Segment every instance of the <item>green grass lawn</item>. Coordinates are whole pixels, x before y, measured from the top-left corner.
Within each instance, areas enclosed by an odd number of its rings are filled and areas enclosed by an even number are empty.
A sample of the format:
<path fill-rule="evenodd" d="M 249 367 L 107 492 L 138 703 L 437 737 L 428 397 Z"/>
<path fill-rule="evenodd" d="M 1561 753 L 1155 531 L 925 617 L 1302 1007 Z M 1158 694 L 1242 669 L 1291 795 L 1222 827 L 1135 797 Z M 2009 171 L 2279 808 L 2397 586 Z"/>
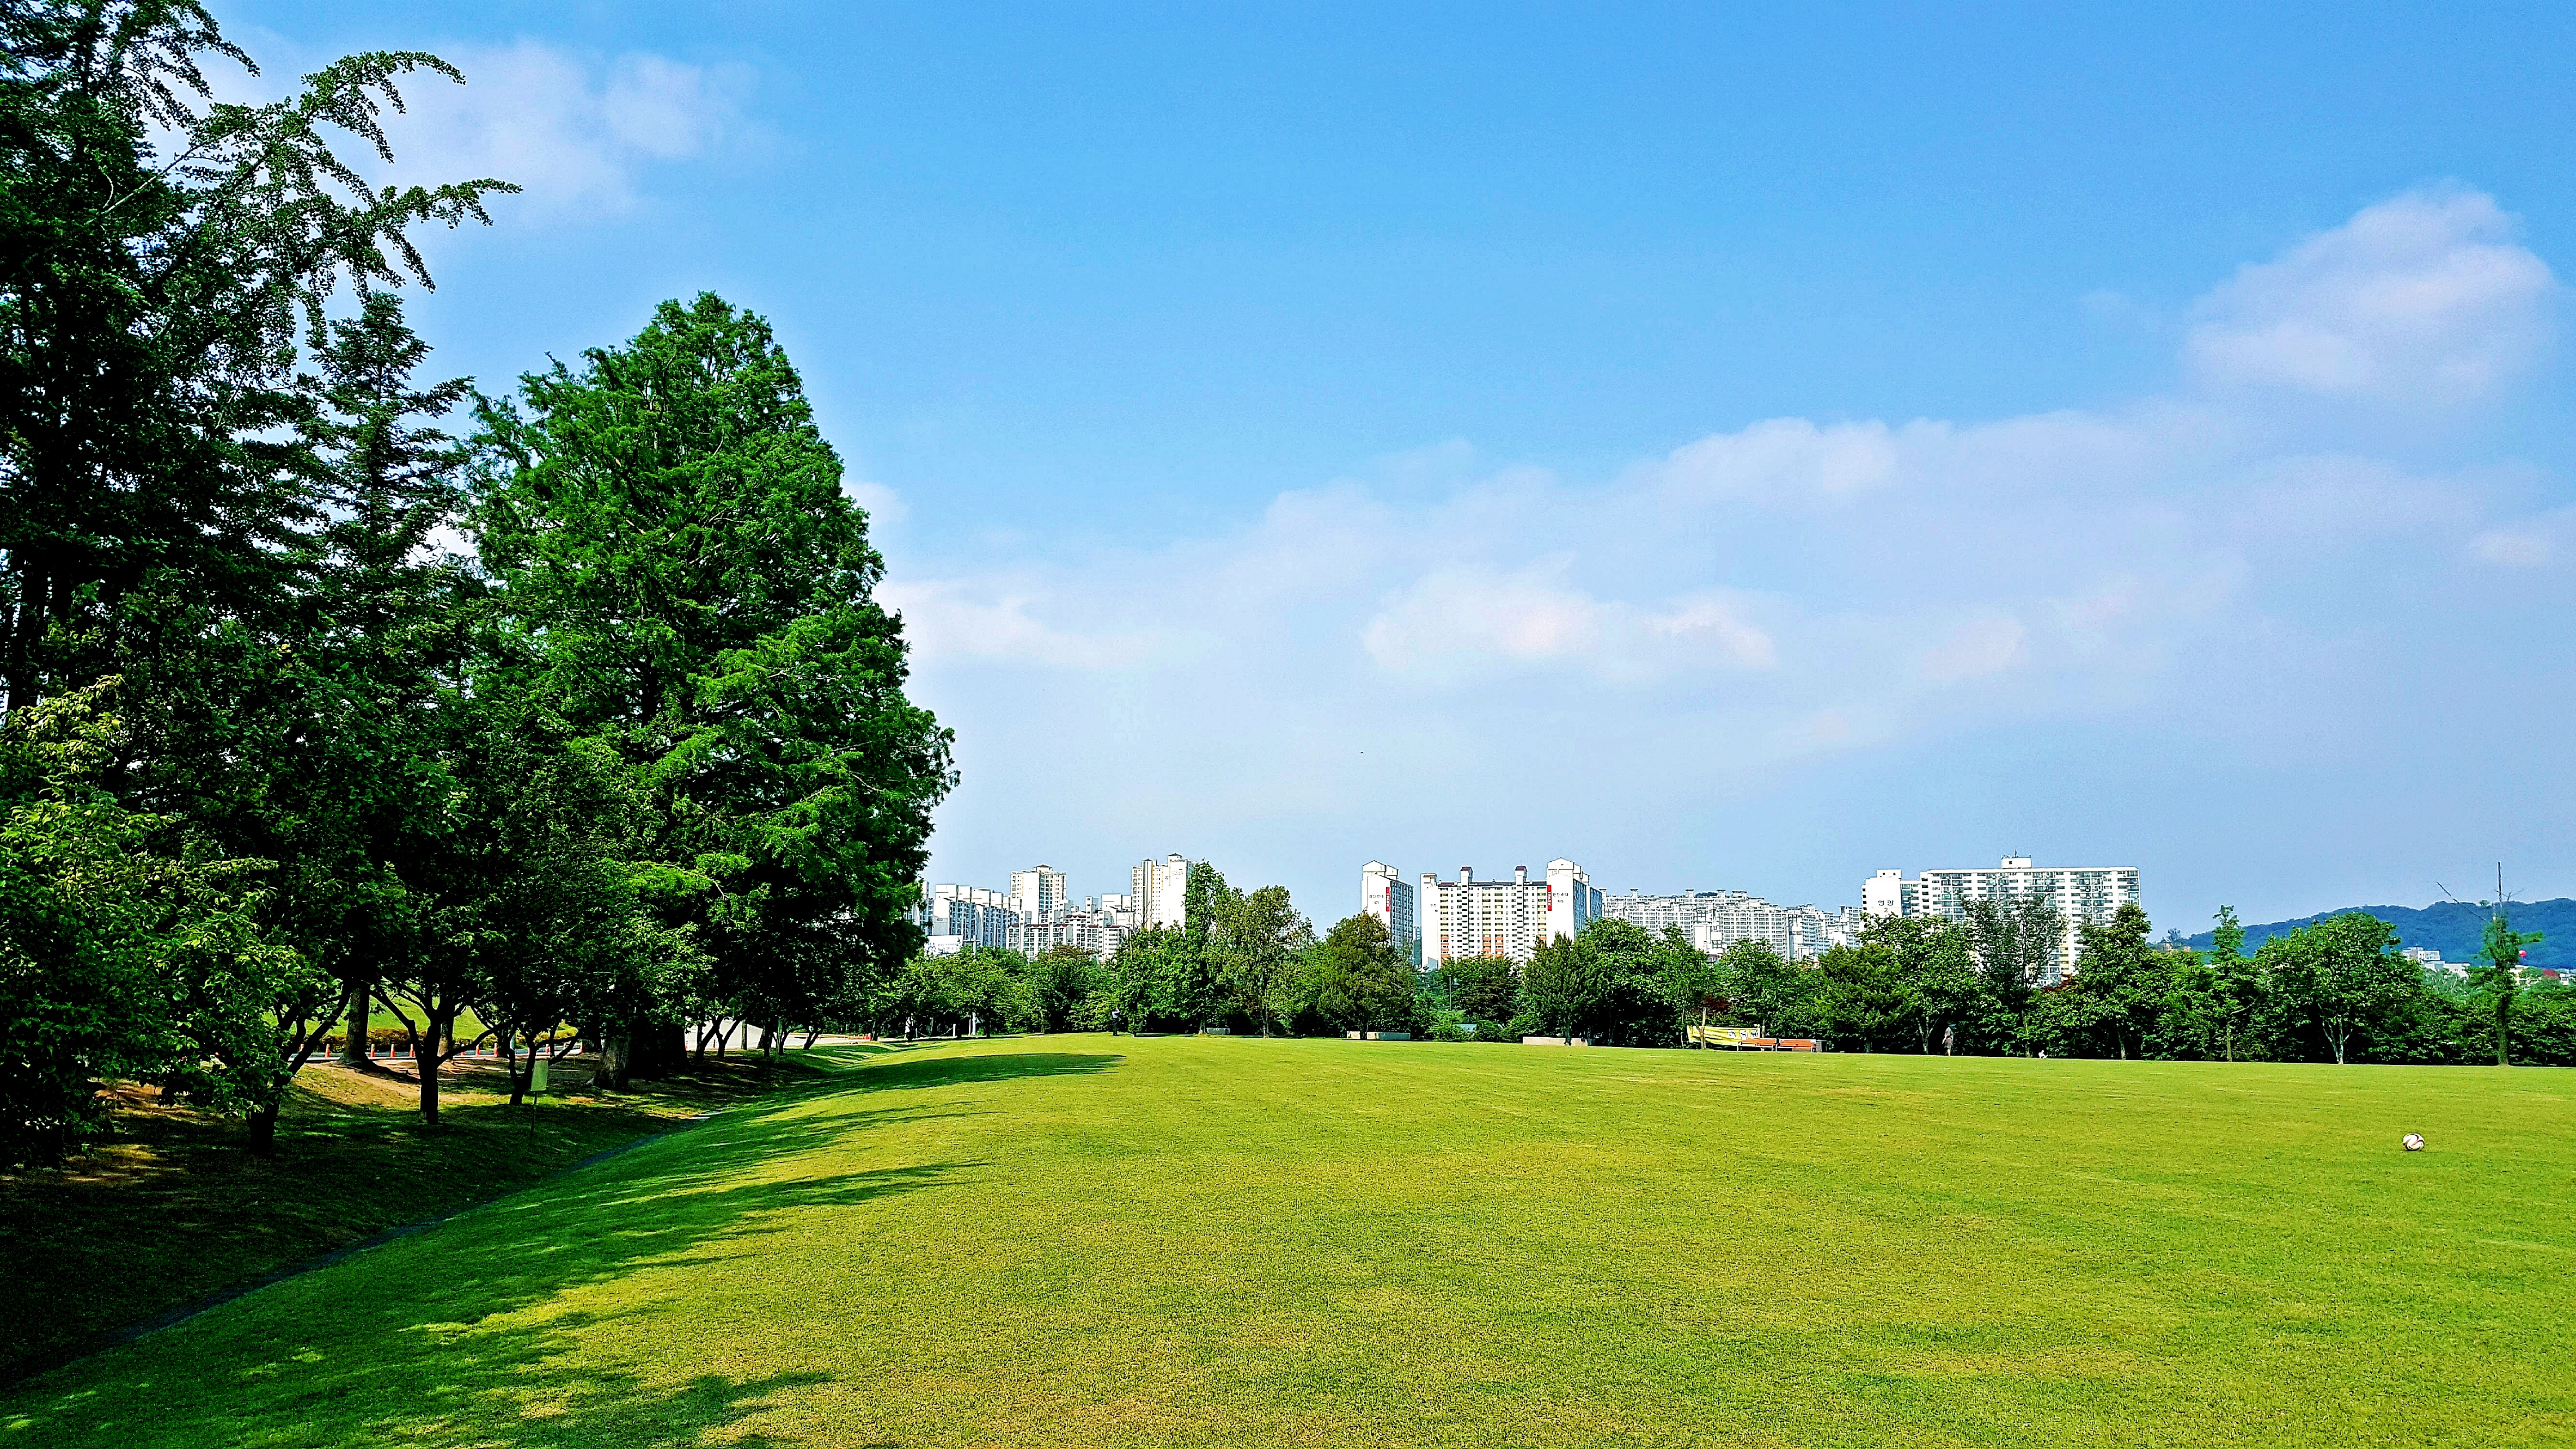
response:
<path fill-rule="evenodd" d="M 315 1274 L 29 1385 L 0 1404 L 0 1443 L 116 1446 L 1279 1444 L 2503 1445 L 2576 1442 L 2576 1074 L 2552 1071 L 1793 1056 L 1082 1035 L 899 1050 Z"/>
<path fill-rule="evenodd" d="M 417 1081 L 409 1073 L 309 1067 L 298 1077 L 281 1118 L 274 1158 L 246 1153 L 238 1122 L 187 1108 L 160 1106 L 146 1090 L 120 1092 L 114 1140 L 61 1168 L 0 1176 L 0 1381 L 93 1344 L 103 1335 L 402 1224 L 416 1223 L 526 1185 L 594 1154 L 679 1125 L 698 1110 L 770 1091 L 771 1071 L 738 1057 L 629 1094 L 559 1094 L 511 1109 L 498 1070 L 458 1065 L 444 1073 L 443 1126 L 425 1131 L 417 1115 Z M 806 1075 L 800 1067 L 778 1069 L 791 1082 Z"/>

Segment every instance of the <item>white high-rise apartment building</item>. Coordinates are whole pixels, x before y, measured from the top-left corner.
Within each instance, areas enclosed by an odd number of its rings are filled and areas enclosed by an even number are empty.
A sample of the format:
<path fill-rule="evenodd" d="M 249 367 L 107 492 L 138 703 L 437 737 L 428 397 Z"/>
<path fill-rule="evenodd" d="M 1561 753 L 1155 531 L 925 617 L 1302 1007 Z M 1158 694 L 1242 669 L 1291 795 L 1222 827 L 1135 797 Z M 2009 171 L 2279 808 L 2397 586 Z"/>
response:
<path fill-rule="evenodd" d="M 1185 904 L 1189 863 L 1184 856 L 1174 852 L 1161 862 L 1148 858 L 1131 869 L 1132 908 L 1138 929 L 1185 924 Z"/>
<path fill-rule="evenodd" d="M 1041 863 L 1029 870 L 1012 872 L 1009 892 L 1012 906 L 1025 921 L 1043 920 L 1070 905 L 1067 874 Z"/>
<path fill-rule="evenodd" d="M 1667 928 L 1680 928 L 1697 950 L 1713 956 L 1740 939 L 1765 942 L 1787 960 L 1809 959 L 1836 945 L 1850 944 L 1864 919 L 1856 907 L 1828 910 L 1810 905 L 1781 906 L 1742 891 L 1695 891 L 1649 896 L 1633 890 L 1625 896 L 1606 896 L 1602 914 L 1631 922 L 1657 935 Z"/>
<path fill-rule="evenodd" d="M 1394 867 L 1372 860 L 1363 867 L 1361 882 L 1361 912 L 1376 917 L 1386 928 L 1399 954 L 1418 969 L 1422 963 L 1421 939 L 1414 886 L 1402 880 L 1400 873 Z"/>
<path fill-rule="evenodd" d="M 1420 914 L 1421 965 L 1428 968 L 1452 959 L 1502 955 L 1526 965 L 1539 945 L 1557 936 L 1571 936 L 1602 913 L 1602 894 L 1575 862 L 1559 859 L 1549 862 L 1544 879 L 1531 881 L 1527 866 L 1516 866 L 1512 880 L 1475 880 L 1471 867 L 1461 867 L 1457 881 L 1443 881 L 1431 874 L 1420 875 L 1415 905 Z"/>
<path fill-rule="evenodd" d="M 1996 868 L 1925 870 L 1917 880 L 1904 880 L 1901 869 L 1881 869 L 1863 883 L 1863 911 L 1868 914 L 1964 919 L 1967 905 L 1973 901 L 2041 898 L 2053 905 L 2067 925 L 2056 956 L 2046 975 L 2046 984 L 2055 984 L 2075 970 L 2080 926 L 2105 922 L 2120 905 L 2140 902 L 2139 873 L 2136 867 L 2039 868 L 2027 856 L 2006 856 Z"/>
<path fill-rule="evenodd" d="M 1017 922 L 1009 932 L 1009 946 L 1032 958 L 1060 945 L 1070 945 L 1104 962 L 1115 955 L 1128 932 L 1113 913 L 1105 910 L 1064 909 L 1043 920 Z"/>
<path fill-rule="evenodd" d="M 1010 934 L 1021 918 L 1004 893 L 959 884 L 941 884 L 929 887 L 917 918 L 927 932 L 926 950 L 935 955 L 951 955 L 968 946 L 1001 948 L 1010 945 Z"/>

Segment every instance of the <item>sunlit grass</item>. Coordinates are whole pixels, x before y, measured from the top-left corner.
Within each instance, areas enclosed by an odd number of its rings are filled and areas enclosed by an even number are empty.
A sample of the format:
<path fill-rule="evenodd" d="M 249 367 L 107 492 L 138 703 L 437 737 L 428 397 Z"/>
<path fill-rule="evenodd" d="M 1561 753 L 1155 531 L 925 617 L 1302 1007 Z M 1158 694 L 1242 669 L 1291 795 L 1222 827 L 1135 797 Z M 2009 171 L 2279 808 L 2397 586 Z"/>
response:
<path fill-rule="evenodd" d="M 791 1100 L 737 1110 L 591 1170 L 254 1297 L 21 1391 L 7 1405 L 21 1441 L 71 1445 L 1284 1444 L 2515 1444 L 2576 1437 L 2576 1385 L 2563 1344 L 2576 1252 L 2565 1202 L 2576 1165 L 2576 1075 L 2543 1071 L 1694 1054 L 1080 1035 L 894 1051 Z"/>
<path fill-rule="evenodd" d="M 239 1122 L 159 1101 L 149 1088 L 119 1087 L 115 1138 L 61 1167 L 0 1178 L 0 1383 L 32 1364 L 55 1361 L 125 1327 L 395 1227 L 437 1216 L 528 1184 L 598 1152 L 677 1125 L 702 1107 L 768 1090 L 770 1069 L 738 1059 L 624 1095 L 567 1092 L 510 1108 L 498 1069 L 458 1064 L 445 1072 L 443 1126 L 426 1131 L 416 1114 L 418 1083 L 409 1073 L 308 1066 L 290 1090 L 273 1158 L 248 1154 Z"/>

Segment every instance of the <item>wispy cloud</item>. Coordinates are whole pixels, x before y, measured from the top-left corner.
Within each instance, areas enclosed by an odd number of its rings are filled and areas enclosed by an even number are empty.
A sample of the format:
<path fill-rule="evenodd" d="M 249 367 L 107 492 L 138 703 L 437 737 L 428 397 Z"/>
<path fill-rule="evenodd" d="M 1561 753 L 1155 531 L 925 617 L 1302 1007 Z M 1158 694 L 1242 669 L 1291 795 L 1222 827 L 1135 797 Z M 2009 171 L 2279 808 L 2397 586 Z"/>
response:
<path fill-rule="evenodd" d="M 342 158 L 375 183 L 429 184 L 483 177 L 522 186 L 518 196 L 494 198 L 496 213 L 522 225 L 567 225 L 630 213 L 646 195 L 645 178 L 651 167 L 738 153 L 761 144 L 767 135 L 746 110 L 756 77 L 746 66 L 700 66 L 644 51 L 599 58 L 525 38 L 512 44 L 432 44 L 426 47 L 459 67 L 464 83 L 421 70 L 396 79 L 401 108 L 381 117 L 397 161 L 388 168 L 360 142 L 338 147 Z M 207 77 L 218 100 L 260 104 L 291 94 L 298 77 L 332 58 L 272 34 L 247 33 L 241 38 L 263 68 L 257 77 L 220 64 Z"/>
<path fill-rule="evenodd" d="M 2282 423 L 2266 393 L 2284 389 L 2450 405 L 2506 387 L 2544 351 L 2556 284 L 2488 197 L 2445 190 L 2399 196 L 2226 281 L 2198 304 L 2173 387 L 2113 409 L 2046 412 L 1989 421 L 1768 419 L 1657 452 L 1597 483 L 1490 465 L 1454 443 L 1276 501 L 1235 533 L 980 569 L 930 568 L 900 589 L 933 691 L 981 721 L 989 779 L 1031 791 L 1018 759 L 1121 759 L 1147 736 L 1152 781 L 1228 780 L 1224 804 L 1268 822 L 1438 819 L 1457 833 L 1516 829 L 1528 800 L 1487 789 L 1511 761 L 1573 750 L 1592 772 L 1584 790 L 1546 797 L 1563 829 L 1747 788 L 1793 767 L 1991 721 L 2168 719 L 2183 699 L 2212 728 L 2276 730 L 2286 742 L 2330 735 L 2356 716 L 2320 702 L 2386 687 L 2369 672 L 2374 642 L 2444 615 L 2483 571 L 2548 576 L 2576 554 L 2564 513 L 2529 514 L 2530 478 L 2514 468 L 2441 466 L 2354 450 L 2348 430 Z M 1207 792 L 1132 791 L 1112 813 L 1208 838 L 1249 828 Z M 2317 685 L 2328 668 L 2353 670 L 2350 684 Z M 1043 691 L 1044 712 L 1011 707 Z"/>
<path fill-rule="evenodd" d="M 2545 304 L 2558 289 L 2550 267 L 2514 240 L 2515 227 L 2490 196 L 2463 190 L 2412 192 L 2368 209 L 2272 262 L 2249 266 L 2205 299 L 2187 345 L 2191 362 L 2207 380 L 2417 406 L 2463 402 L 2487 396 L 2523 369 L 2546 335 Z"/>
<path fill-rule="evenodd" d="M 392 118 L 387 126 L 403 176 L 444 179 L 486 176 L 519 184 L 523 195 L 503 203 L 523 222 L 562 224 L 632 211 L 641 196 L 643 175 L 650 166 L 717 155 L 756 136 L 744 112 L 752 76 L 745 67 L 703 67 L 644 52 L 595 60 L 530 39 L 509 46 L 457 46 L 444 52 L 468 77 L 462 87 L 427 77 L 406 86 L 407 115 Z"/>

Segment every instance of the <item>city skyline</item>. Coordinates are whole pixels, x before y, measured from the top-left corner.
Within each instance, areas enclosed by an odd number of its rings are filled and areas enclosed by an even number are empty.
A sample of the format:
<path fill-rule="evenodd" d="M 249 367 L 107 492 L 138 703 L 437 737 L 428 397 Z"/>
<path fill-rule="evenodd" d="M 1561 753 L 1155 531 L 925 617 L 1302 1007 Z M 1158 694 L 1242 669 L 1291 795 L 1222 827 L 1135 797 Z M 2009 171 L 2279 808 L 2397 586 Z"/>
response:
<path fill-rule="evenodd" d="M 1355 913 L 1379 920 L 1399 956 L 1425 972 L 1454 959 L 1501 956 L 1526 965 L 1536 947 L 1606 916 L 1655 932 L 1676 928 L 1702 953 L 1714 957 L 1737 940 L 1766 943 L 1788 960 L 1811 960 L 1832 947 L 1854 944 L 1870 916 L 1966 919 L 1969 906 L 1987 900 L 2043 899 L 2058 911 L 2064 929 L 2044 978 L 2052 984 L 2073 972 L 2083 927 L 2107 922 L 2120 906 L 2144 903 L 2137 867 L 2037 864 L 2032 857 L 2006 854 L 1996 866 L 1926 867 L 1909 880 L 1902 868 L 1878 867 L 1858 883 L 1857 904 L 1778 903 L 1739 888 L 1693 888 L 1661 893 L 1604 893 L 1571 858 L 1552 858 L 1534 881 L 1527 865 L 1515 865 L 1510 876 L 1478 876 L 1473 865 L 1458 866 L 1454 881 L 1431 871 L 1412 874 L 1373 857 L 1360 867 Z M 1136 929 L 1187 924 L 1177 904 L 1193 863 L 1179 852 L 1130 867 L 1131 893 L 1079 896 L 1068 890 L 1069 874 L 1044 865 L 1012 872 L 1009 894 L 961 883 L 924 881 L 920 912 L 937 954 L 969 945 L 1003 945 L 1033 954 L 1055 944 L 1078 944 L 1107 960 Z M 1290 901 L 1320 934 L 1345 917 L 1294 897 Z"/>

